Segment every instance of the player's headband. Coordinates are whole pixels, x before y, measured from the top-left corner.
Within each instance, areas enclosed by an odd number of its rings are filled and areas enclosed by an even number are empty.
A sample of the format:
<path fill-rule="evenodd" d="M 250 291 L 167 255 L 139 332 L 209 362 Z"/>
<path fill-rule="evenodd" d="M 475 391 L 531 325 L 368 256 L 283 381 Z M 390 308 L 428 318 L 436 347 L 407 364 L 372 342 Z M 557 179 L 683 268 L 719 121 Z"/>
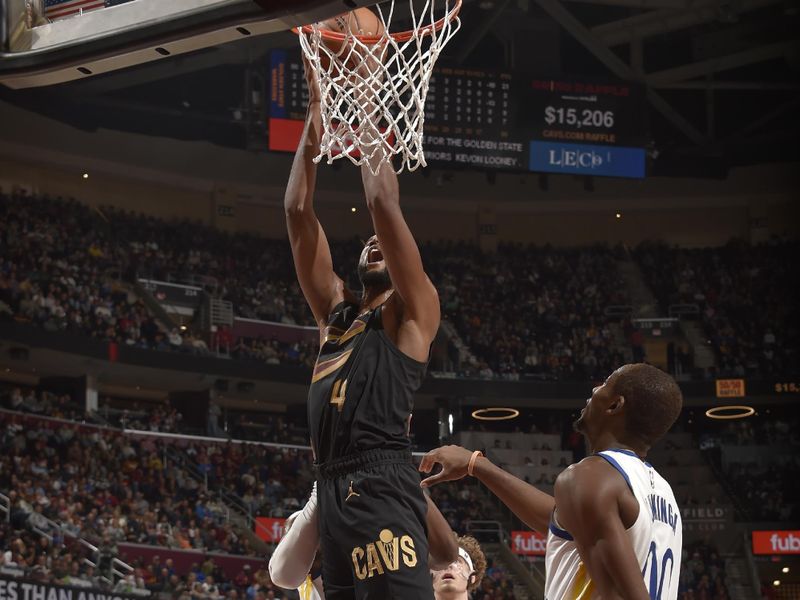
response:
<path fill-rule="evenodd" d="M 469 554 L 463 547 L 459 547 L 458 553 L 460 557 L 464 559 L 467 564 L 469 568 L 469 572 L 472 573 L 474 570 L 474 566 L 471 558 Z"/>

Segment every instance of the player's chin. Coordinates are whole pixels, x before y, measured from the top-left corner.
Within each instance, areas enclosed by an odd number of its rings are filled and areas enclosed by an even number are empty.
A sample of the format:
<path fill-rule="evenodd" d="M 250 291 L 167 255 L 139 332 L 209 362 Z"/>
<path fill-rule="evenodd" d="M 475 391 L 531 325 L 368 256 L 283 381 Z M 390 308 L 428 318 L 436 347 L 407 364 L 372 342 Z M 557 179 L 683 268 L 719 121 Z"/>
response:
<path fill-rule="evenodd" d="M 391 279 L 389 275 L 388 270 L 383 262 L 379 263 L 369 263 L 364 270 L 359 273 L 361 282 L 364 287 L 377 287 L 384 288 L 391 287 Z"/>
<path fill-rule="evenodd" d="M 457 587 L 455 579 L 439 579 L 438 581 L 434 581 L 433 586 L 432 586 L 435 593 L 440 592 L 454 591 Z"/>

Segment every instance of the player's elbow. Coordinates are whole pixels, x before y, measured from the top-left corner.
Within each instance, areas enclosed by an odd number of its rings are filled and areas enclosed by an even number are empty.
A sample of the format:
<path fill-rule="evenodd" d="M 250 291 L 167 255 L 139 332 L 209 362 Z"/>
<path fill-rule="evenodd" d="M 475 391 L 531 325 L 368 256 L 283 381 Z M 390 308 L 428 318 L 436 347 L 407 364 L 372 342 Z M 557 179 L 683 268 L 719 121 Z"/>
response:
<path fill-rule="evenodd" d="M 271 581 L 280 588 L 287 589 L 295 589 L 301 586 L 305 579 L 305 574 L 301 575 L 294 573 L 287 569 L 278 565 L 271 559 L 268 566 Z"/>
<path fill-rule="evenodd" d="M 301 198 L 286 198 L 284 202 L 284 211 L 287 222 L 302 222 L 314 215 L 313 210 L 310 204 Z"/>
<path fill-rule="evenodd" d="M 284 210 L 287 219 L 295 218 L 303 213 L 305 209 L 302 199 L 292 196 L 286 196 L 284 199 Z"/>

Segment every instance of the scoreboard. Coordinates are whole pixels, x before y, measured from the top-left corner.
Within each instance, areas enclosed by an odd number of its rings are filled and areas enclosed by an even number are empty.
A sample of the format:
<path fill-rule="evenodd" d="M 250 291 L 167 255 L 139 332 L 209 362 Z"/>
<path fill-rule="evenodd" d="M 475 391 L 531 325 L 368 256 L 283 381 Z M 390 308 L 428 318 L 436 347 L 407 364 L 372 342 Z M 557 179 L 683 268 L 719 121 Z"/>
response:
<path fill-rule="evenodd" d="M 424 145 L 426 160 L 430 165 L 445 168 L 465 167 L 518 172 L 550 172 L 642 178 L 645 174 L 645 144 L 647 139 L 643 87 L 627 82 L 599 82 L 543 79 L 515 73 L 458 68 L 441 67 L 434 70 L 425 106 Z M 270 150 L 295 151 L 302 130 L 307 98 L 303 68 L 298 53 L 275 49 L 270 56 Z"/>
<path fill-rule="evenodd" d="M 434 71 L 426 101 L 424 147 L 427 161 L 434 164 L 439 163 L 495 169 L 526 170 L 524 145 L 513 135 L 516 109 L 511 74 L 464 69 L 441 68 Z"/>

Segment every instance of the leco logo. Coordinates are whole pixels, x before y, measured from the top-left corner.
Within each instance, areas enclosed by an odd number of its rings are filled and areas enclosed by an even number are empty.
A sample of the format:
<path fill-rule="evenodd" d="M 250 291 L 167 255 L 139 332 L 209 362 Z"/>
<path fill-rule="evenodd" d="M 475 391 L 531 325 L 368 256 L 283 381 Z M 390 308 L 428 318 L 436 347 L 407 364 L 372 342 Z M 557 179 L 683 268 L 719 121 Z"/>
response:
<path fill-rule="evenodd" d="M 541 556 L 545 555 L 546 547 L 546 538 L 535 532 L 531 531 L 513 531 L 511 537 L 512 542 L 511 549 L 515 554 L 524 555 L 532 555 Z"/>
<path fill-rule="evenodd" d="M 605 161 L 603 156 L 594 151 L 559 149 L 561 150 L 549 150 L 548 156 L 550 165 L 562 167 L 577 167 L 593 169 L 600 167 L 605 163 L 610 161 L 610 153 L 606 154 Z"/>
<path fill-rule="evenodd" d="M 753 551 L 756 554 L 800 554 L 800 531 L 754 531 L 752 535 Z"/>

